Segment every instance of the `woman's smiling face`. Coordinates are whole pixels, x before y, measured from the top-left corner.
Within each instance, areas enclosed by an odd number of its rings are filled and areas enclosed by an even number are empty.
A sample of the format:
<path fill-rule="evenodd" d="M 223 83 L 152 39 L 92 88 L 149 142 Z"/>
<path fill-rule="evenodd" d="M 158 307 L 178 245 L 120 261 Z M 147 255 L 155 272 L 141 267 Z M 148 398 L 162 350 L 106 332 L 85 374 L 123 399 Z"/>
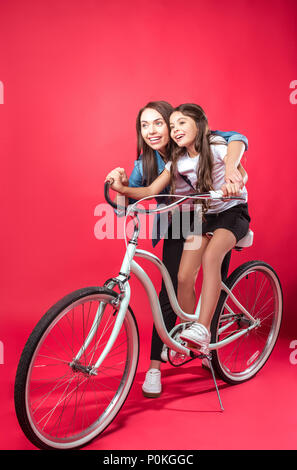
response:
<path fill-rule="evenodd" d="M 159 151 L 161 153 L 165 153 L 165 148 L 169 141 L 169 131 L 166 123 L 164 119 L 160 113 L 154 109 L 150 108 L 146 108 L 142 113 L 140 118 L 141 132 L 142 137 L 147 144 L 148 145 L 155 150 Z"/>

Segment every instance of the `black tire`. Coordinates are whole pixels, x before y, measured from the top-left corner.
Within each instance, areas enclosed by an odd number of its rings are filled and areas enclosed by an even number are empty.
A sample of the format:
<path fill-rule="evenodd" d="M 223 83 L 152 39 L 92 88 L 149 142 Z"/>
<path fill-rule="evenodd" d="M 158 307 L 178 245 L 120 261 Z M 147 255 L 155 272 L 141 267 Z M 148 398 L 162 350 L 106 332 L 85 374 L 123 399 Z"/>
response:
<path fill-rule="evenodd" d="M 281 285 L 278 276 L 272 267 L 263 261 L 252 261 L 243 264 L 233 271 L 224 283 L 227 287 L 253 317 L 260 321 L 259 326 L 225 346 L 212 351 L 212 363 L 218 376 L 227 383 L 234 384 L 241 383 L 255 376 L 267 361 L 276 343 L 281 325 L 283 304 L 283 297 Z M 222 291 L 213 319 L 211 329 L 211 343 L 215 343 L 226 338 L 236 331 L 247 328 L 251 324 L 242 316 L 240 311 L 228 294 Z M 226 305 L 231 306 L 234 316 L 226 309 Z M 233 321 L 232 325 L 226 328 L 229 321 Z M 226 330 L 222 331 L 225 324 Z"/>
<path fill-rule="evenodd" d="M 139 337 L 137 324 L 132 309 L 128 307 L 120 332 L 111 350 L 99 368 L 97 376 L 89 373 L 103 349 L 112 329 L 112 323 L 116 318 L 117 312 L 112 302 L 118 293 L 102 287 L 88 287 L 76 291 L 68 295 L 55 304 L 40 320 L 29 337 L 21 356 L 16 374 L 14 395 L 16 414 L 20 425 L 27 438 L 37 447 L 43 449 L 68 449 L 81 448 L 104 431 L 114 419 L 126 400 L 133 382 L 137 368 L 139 353 Z M 84 349 L 80 359 L 73 361 L 83 342 L 82 333 L 86 338 L 93 325 L 96 312 L 100 312 L 96 325 L 94 336 L 88 348 Z"/>

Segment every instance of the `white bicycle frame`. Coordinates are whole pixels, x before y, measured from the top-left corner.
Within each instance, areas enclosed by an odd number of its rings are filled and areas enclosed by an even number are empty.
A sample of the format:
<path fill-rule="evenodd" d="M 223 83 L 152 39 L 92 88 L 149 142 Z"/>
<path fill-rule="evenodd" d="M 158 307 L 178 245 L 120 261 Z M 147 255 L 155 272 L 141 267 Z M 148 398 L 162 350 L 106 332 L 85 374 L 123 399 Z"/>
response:
<path fill-rule="evenodd" d="M 157 292 L 149 276 L 139 264 L 134 259 L 134 255 L 148 260 L 154 264 L 158 269 L 164 281 L 172 308 L 176 315 L 184 322 L 198 321 L 200 312 L 201 295 L 196 307 L 195 313 L 191 315 L 183 311 L 179 306 L 170 276 L 167 269 L 162 261 L 156 256 L 148 251 L 136 248 L 139 231 L 138 229 L 128 244 L 119 275 L 105 283 L 106 287 L 111 289 L 117 284 L 121 286 L 121 292 L 116 301 L 110 300 L 118 309 L 116 320 L 107 344 L 92 368 L 92 372 L 94 375 L 111 349 L 121 329 L 130 300 L 131 290 L 128 280 L 132 272 L 137 277 L 143 286 L 147 294 L 150 304 L 156 329 L 161 339 L 167 347 L 186 356 L 190 356 L 191 350 L 178 342 L 171 337 L 165 326 Z M 245 309 L 222 281 L 222 290 L 226 292 L 240 311 L 248 320 L 250 325 L 236 333 L 221 341 L 209 344 L 209 351 L 221 348 L 245 335 L 251 330 L 258 326 L 259 322 Z M 104 311 L 106 303 L 102 301 L 99 306 L 89 333 L 85 341 L 74 360 L 78 361 L 88 346 L 96 332 L 96 325 Z M 220 329 L 219 333 L 228 328 L 238 319 L 229 322 Z M 226 309 L 228 310 L 231 317 L 236 315 L 229 306 L 225 304 Z"/>

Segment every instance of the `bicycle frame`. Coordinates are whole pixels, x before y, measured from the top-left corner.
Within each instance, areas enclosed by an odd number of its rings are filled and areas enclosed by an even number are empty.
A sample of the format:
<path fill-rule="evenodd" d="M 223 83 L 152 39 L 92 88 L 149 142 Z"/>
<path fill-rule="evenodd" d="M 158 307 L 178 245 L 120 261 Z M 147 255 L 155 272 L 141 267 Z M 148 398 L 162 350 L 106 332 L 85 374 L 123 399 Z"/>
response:
<path fill-rule="evenodd" d="M 105 286 L 112 289 L 117 283 L 123 286 L 119 299 L 119 307 L 115 323 L 109 339 L 105 347 L 97 361 L 92 368 L 92 373 L 96 375 L 96 369 L 98 369 L 111 349 L 119 333 L 129 304 L 131 294 L 131 290 L 128 278 L 131 272 L 137 277 L 143 286 L 148 296 L 155 326 L 160 337 L 167 347 L 177 352 L 190 356 L 191 350 L 174 340 L 169 334 L 164 323 L 158 296 L 155 288 L 150 278 L 143 268 L 133 259 L 136 256 L 146 259 L 153 263 L 158 269 L 164 281 L 172 308 L 178 317 L 185 322 L 190 322 L 197 321 L 199 317 L 201 301 L 201 295 L 198 301 L 196 308 L 195 313 L 191 315 L 184 312 L 179 306 L 170 276 L 167 269 L 161 260 L 155 255 L 145 250 L 137 249 L 134 240 L 129 242 L 119 275 L 108 282 Z M 223 347 L 231 342 L 236 340 L 258 326 L 258 321 L 254 319 L 250 313 L 240 304 L 236 298 L 222 281 L 222 290 L 228 294 L 238 308 L 249 321 L 251 325 L 237 333 L 223 340 L 216 343 L 210 343 L 209 347 L 209 351 Z M 99 306 L 87 339 L 74 359 L 78 361 L 95 334 L 96 330 L 96 324 L 100 318 L 104 310 L 105 303 Z M 231 321 L 222 328 L 222 331 L 232 325 L 236 320 Z M 226 305 L 227 310 L 233 317 L 234 312 Z"/>

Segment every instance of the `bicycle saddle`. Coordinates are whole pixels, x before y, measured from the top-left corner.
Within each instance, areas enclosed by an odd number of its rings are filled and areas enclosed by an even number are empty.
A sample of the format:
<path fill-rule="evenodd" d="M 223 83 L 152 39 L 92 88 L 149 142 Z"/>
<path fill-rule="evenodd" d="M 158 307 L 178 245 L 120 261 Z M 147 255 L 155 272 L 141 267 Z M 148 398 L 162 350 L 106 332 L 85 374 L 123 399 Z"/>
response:
<path fill-rule="evenodd" d="M 253 242 L 254 235 L 253 231 L 249 229 L 249 230 L 245 236 L 237 242 L 237 243 L 234 248 L 236 249 L 240 249 L 245 248 L 252 246 Z M 213 235 L 213 232 L 207 232 L 206 234 L 210 239 Z"/>

